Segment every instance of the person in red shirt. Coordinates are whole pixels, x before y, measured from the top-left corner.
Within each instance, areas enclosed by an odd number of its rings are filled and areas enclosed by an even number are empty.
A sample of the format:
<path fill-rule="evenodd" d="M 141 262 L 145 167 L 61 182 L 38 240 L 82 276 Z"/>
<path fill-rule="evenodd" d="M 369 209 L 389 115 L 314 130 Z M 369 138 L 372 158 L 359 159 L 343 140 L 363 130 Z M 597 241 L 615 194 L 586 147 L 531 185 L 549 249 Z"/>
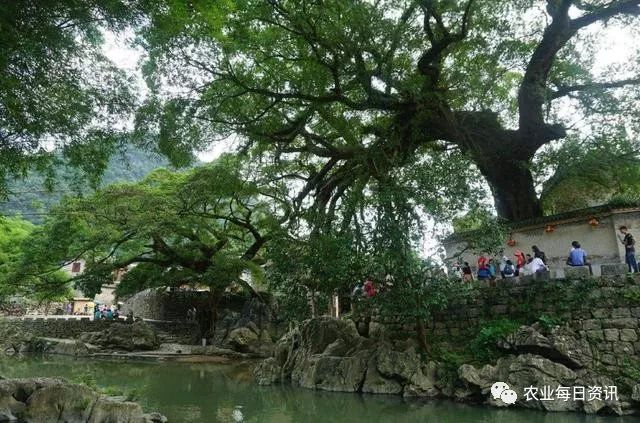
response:
<path fill-rule="evenodd" d="M 516 260 L 516 275 L 518 275 L 521 268 L 523 268 L 526 264 L 526 260 L 525 256 L 523 252 L 519 250 L 515 250 L 517 251 L 514 253 Z"/>
<path fill-rule="evenodd" d="M 481 254 L 477 262 L 478 266 L 478 270 L 485 269 L 487 269 L 488 265 L 488 260 L 483 256 L 485 255 Z"/>
<path fill-rule="evenodd" d="M 370 298 L 371 297 L 375 296 L 377 292 L 374 283 L 371 279 L 372 278 L 368 278 L 365 282 L 363 288 L 365 296 Z"/>

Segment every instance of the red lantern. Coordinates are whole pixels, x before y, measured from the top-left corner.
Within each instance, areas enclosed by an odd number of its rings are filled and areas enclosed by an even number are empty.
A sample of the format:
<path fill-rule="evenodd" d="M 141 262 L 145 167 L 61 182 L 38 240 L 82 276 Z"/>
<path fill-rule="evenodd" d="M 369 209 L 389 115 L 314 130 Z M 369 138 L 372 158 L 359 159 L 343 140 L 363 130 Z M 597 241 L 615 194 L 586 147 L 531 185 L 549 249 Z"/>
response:
<path fill-rule="evenodd" d="M 593 227 L 594 227 L 598 226 L 600 222 L 599 221 L 597 218 L 593 217 L 587 222 Z"/>
<path fill-rule="evenodd" d="M 510 238 L 507 242 L 507 245 L 511 247 L 515 246 L 516 245 L 516 241 L 514 239 Z"/>
<path fill-rule="evenodd" d="M 551 233 L 555 231 L 555 226 L 553 225 L 547 225 L 544 230 L 547 233 Z"/>

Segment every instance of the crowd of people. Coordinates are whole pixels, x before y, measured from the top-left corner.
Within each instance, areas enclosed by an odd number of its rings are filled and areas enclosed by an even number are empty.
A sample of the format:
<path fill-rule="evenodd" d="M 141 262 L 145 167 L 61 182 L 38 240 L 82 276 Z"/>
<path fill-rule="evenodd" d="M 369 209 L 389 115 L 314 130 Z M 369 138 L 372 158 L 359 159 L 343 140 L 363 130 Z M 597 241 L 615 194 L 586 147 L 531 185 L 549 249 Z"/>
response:
<path fill-rule="evenodd" d="M 111 306 L 95 304 L 94 309 L 94 320 L 117 320 L 119 317 L 119 309 L 115 306 Z"/>
<path fill-rule="evenodd" d="M 504 279 L 544 273 L 550 271 L 547 256 L 537 245 L 532 245 L 530 254 L 519 250 L 515 251 L 513 257 L 503 255 L 500 260 L 481 253 L 477 260 L 477 266 L 475 272 L 469 262 L 457 263 L 452 267 L 453 274 L 458 276 L 463 282 L 471 282 L 475 279 L 493 281 L 500 277 Z M 370 299 L 392 287 L 395 281 L 391 275 L 387 275 L 381 282 L 375 283 L 372 277 L 366 278 L 364 282 L 357 283 L 351 294 L 352 300 Z M 627 226 L 621 226 L 619 239 L 625 250 L 625 260 L 630 272 L 638 273 L 638 266 L 635 255 L 635 239 L 629 232 Z M 592 264 L 589 262 L 587 253 L 578 241 L 573 241 L 567 256 L 565 264 L 569 266 L 582 267 L 587 267 L 593 276 Z M 195 310 L 187 316 L 191 319 L 195 316 Z"/>
<path fill-rule="evenodd" d="M 479 254 L 475 275 L 478 280 L 487 280 L 494 281 L 500 275 L 502 279 L 548 272 L 549 268 L 546 254 L 538 246 L 532 245 L 530 254 L 526 254 L 519 250 L 515 251 L 513 259 L 504 255 L 499 262 L 494 258 L 487 258 L 485 254 Z M 621 226 L 619 230 L 621 234 L 619 238 L 625 249 L 625 262 L 632 273 L 638 273 L 638 266 L 635 254 L 635 240 L 626 226 Z M 566 260 L 566 265 L 578 267 L 588 267 L 590 274 L 593 275 L 592 266 L 587 257 L 587 253 L 578 241 L 573 241 Z M 467 261 L 462 264 L 454 266 L 454 270 L 464 282 L 470 282 L 474 280 L 474 273 L 472 267 Z"/>

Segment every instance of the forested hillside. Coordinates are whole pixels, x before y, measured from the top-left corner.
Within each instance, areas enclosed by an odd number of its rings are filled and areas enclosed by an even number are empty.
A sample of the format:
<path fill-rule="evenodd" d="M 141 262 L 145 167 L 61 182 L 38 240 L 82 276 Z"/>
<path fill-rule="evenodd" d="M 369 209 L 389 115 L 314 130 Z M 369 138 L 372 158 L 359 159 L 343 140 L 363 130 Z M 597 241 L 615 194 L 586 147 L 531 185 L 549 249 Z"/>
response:
<path fill-rule="evenodd" d="M 6 201 L 0 201 L 0 214 L 6 216 L 22 215 L 25 219 L 38 224 L 47 213 L 51 206 L 59 202 L 64 195 L 85 195 L 94 191 L 87 179 L 71 168 L 63 165 L 55 167 L 55 176 L 52 185 L 48 184 L 45 176 L 33 171 L 24 179 L 14 181 L 8 186 L 10 194 Z M 105 186 L 117 182 L 138 181 L 155 168 L 168 166 L 168 161 L 159 155 L 130 147 L 125 151 L 113 156 L 101 180 L 100 186 Z"/>

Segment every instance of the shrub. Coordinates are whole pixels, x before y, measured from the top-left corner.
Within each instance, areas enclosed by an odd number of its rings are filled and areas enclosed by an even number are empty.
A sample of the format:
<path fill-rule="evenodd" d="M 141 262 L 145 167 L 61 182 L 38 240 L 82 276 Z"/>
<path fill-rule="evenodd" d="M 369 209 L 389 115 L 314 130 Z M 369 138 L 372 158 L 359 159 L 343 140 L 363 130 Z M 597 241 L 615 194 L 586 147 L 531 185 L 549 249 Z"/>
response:
<path fill-rule="evenodd" d="M 506 319 L 499 319 L 484 325 L 478 334 L 470 344 L 470 351 L 474 358 L 481 362 L 491 362 L 498 358 L 501 354 L 497 346 L 498 342 L 504 339 L 509 335 L 513 333 L 521 326 L 522 322 Z"/>

